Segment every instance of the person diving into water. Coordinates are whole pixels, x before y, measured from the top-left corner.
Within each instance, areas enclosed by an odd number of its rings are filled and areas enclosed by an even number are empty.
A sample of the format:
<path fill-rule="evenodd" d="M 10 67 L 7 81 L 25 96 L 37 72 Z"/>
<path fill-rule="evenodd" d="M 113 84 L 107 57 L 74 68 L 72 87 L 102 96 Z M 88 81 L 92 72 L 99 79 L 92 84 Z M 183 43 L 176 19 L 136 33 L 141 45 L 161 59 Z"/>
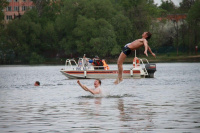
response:
<path fill-rule="evenodd" d="M 138 39 L 132 42 L 125 45 L 120 55 L 119 55 L 117 63 L 118 67 L 118 76 L 114 83 L 115 84 L 116 84 L 120 83 L 123 79 L 122 74 L 123 70 L 123 66 L 122 66 L 125 59 L 131 52 L 132 51 L 133 51 L 139 48 L 144 45 L 145 49 L 144 53 L 147 57 L 148 55 L 147 50 L 155 57 L 157 56 L 152 52 L 150 47 L 148 45 L 148 41 L 146 41 L 150 39 L 152 34 L 149 32 L 145 32 L 142 34 L 142 38 L 140 39 Z"/>

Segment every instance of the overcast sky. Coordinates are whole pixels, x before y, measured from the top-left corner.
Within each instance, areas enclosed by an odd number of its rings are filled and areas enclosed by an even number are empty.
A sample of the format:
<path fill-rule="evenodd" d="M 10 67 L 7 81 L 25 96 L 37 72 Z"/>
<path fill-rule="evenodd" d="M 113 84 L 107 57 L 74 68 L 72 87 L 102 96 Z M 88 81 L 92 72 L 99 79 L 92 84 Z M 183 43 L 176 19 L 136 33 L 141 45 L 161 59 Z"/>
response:
<path fill-rule="evenodd" d="M 177 6 L 179 6 L 179 3 L 183 1 L 181 0 L 172 0 L 173 3 Z M 161 0 L 154 0 L 155 3 L 159 5 L 161 4 Z"/>

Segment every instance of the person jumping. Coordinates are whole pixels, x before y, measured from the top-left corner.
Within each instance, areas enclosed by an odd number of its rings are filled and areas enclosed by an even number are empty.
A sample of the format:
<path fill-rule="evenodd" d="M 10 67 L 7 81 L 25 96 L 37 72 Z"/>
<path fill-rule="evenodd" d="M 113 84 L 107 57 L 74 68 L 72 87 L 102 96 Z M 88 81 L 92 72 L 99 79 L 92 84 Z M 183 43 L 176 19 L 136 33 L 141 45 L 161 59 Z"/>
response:
<path fill-rule="evenodd" d="M 155 57 L 157 56 L 152 52 L 150 47 L 148 45 L 148 41 L 146 41 L 150 39 L 152 34 L 149 32 L 145 32 L 142 34 L 142 38 L 140 39 L 138 39 L 132 42 L 125 45 L 120 55 L 119 56 L 117 63 L 118 67 L 118 76 L 114 83 L 114 84 L 118 84 L 119 83 L 123 80 L 122 75 L 123 70 L 123 66 L 122 66 L 125 59 L 131 52 L 132 51 L 133 51 L 139 48 L 144 45 L 145 49 L 144 53 L 147 57 L 148 55 L 147 51 L 148 49 L 150 53 Z"/>

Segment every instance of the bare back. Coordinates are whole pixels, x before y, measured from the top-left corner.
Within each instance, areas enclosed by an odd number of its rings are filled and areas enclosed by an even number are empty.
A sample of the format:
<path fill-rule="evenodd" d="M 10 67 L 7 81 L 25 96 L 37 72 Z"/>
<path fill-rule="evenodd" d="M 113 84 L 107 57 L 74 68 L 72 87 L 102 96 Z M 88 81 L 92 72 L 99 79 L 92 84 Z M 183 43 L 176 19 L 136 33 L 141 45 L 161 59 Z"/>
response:
<path fill-rule="evenodd" d="M 137 49 L 144 45 L 144 41 L 146 41 L 146 39 L 138 39 L 134 41 L 130 44 L 128 46 L 132 51 Z"/>

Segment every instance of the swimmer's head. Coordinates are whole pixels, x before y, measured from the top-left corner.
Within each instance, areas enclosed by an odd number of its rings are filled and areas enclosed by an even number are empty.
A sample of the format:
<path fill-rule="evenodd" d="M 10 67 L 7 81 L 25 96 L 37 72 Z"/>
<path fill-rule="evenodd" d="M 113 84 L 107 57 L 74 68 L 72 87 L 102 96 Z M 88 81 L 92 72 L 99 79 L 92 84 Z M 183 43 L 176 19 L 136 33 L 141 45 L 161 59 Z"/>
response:
<path fill-rule="evenodd" d="M 94 82 L 94 84 L 95 88 L 101 85 L 101 80 L 100 79 L 96 79 Z"/>
<path fill-rule="evenodd" d="M 36 81 L 34 85 L 35 86 L 40 86 L 40 82 L 38 81 Z"/>

